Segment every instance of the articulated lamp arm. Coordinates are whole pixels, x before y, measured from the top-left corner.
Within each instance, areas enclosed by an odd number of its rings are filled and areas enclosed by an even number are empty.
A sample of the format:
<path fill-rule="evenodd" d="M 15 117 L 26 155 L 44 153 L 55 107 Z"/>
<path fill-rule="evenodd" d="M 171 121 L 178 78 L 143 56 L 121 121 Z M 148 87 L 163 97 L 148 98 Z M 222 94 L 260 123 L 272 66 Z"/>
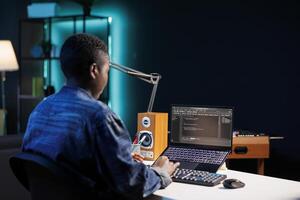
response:
<path fill-rule="evenodd" d="M 110 61 L 110 66 L 115 69 L 127 74 L 138 78 L 153 85 L 153 87 L 150 100 L 148 105 L 148 109 L 147 112 L 151 112 L 152 110 L 155 98 L 158 85 L 159 82 L 161 78 L 162 78 L 160 74 L 156 73 L 153 73 L 147 74 L 131 68 L 118 64 L 111 62 Z"/>

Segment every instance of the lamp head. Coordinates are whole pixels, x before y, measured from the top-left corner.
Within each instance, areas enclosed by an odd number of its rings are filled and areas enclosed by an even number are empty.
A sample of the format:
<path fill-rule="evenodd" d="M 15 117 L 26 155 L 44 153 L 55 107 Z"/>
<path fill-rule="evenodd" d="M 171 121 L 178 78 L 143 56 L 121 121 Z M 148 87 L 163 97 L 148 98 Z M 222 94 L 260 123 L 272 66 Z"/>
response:
<path fill-rule="evenodd" d="M 11 41 L 7 40 L 0 40 L 0 71 L 14 71 L 18 70 L 19 66 L 16 57 Z"/>

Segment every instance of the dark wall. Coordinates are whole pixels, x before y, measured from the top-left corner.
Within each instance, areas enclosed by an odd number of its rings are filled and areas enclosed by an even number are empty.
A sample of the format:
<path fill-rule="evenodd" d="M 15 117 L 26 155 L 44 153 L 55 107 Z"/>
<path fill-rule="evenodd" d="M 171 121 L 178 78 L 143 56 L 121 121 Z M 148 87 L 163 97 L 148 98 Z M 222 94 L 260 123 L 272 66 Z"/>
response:
<path fill-rule="evenodd" d="M 298 105 L 299 99 L 299 60 L 297 56 L 300 50 L 299 27 L 299 6 L 296 2 L 288 1 L 251 1 L 247 2 L 227 1 L 202 1 L 198 3 L 188 0 L 184 2 L 157 1 L 149 3 L 136 1 L 127 4 L 127 8 L 135 25 L 131 31 L 135 33 L 134 47 L 128 50 L 135 55 L 133 63 L 137 66 L 146 66 L 142 69 L 147 72 L 158 72 L 162 74 L 163 78 L 159 86 L 154 110 L 169 112 L 171 103 L 185 104 L 214 105 L 235 106 L 234 129 L 243 129 L 266 133 L 272 136 L 285 136 L 284 141 L 272 143 L 274 150 L 282 155 L 300 160 L 298 142 L 300 138 L 298 131 L 299 109 Z M 144 111 L 147 106 L 150 91 L 145 89 L 145 84 L 132 84 L 133 88 L 130 97 L 134 95 L 137 112 Z"/>
<path fill-rule="evenodd" d="M 29 0 L 5 0 L 0 2 L 0 40 L 11 40 L 13 46 L 18 59 L 19 33 L 19 19 L 27 17 L 26 11 L 26 7 L 29 1 Z M 6 72 L 5 92 L 6 98 L 7 120 L 7 131 L 10 135 L 11 133 L 16 134 L 17 132 L 17 94 L 18 76 L 18 72 Z"/>
<path fill-rule="evenodd" d="M 138 69 L 148 72 L 159 72 L 163 77 L 158 89 L 157 96 L 153 110 L 169 112 L 171 103 L 228 106 L 235 106 L 234 129 L 248 129 L 260 132 L 264 132 L 272 136 L 284 136 L 285 140 L 272 142 L 272 155 L 281 159 L 300 161 L 300 148 L 298 144 L 300 137 L 298 133 L 299 109 L 298 103 L 300 99 L 299 63 L 298 55 L 300 50 L 299 27 L 299 13 L 300 5 L 295 1 L 201 1 L 197 3 L 191 0 L 181 1 L 140 1 L 136 0 L 120 1 L 101 0 L 96 4 L 101 5 L 108 5 L 115 6 L 116 10 L 123 9 L 128 16 L 128 35 L 126 39 L 130 42 L 126 54 L 128 55 L 127 64 L 144 67 Z M 0 15 L 0 38 L 12 39 L 15 48 L 18 40 L 18 19 L 26 13 L 26 1 L 13 0 L 2 3 Z M 130 91 L 126 94 L 132 106 L 127 106 L 127 116 L 124 120 L 131 131 L 135 132 L 136 122 L 136 113 L 146 110 L 151 89 L 148 85 L 136 80 L 129 80 Z M 15 92 L 16 73 L 10 73 L 7 81 L 10 88 L 8 100 L 10 117 L 9 127 L 12 132 L 16 130 L 13 116 L 15 112 Z M 283 170 L 288 169 L 284 165 Z"/>
<path fill-rule="evenodd" d="M 120 3 L 129 13 L 131 22 L 130 31 L 132 35 L 128 38 L 131 42 L 128 52 L 128 63 L 134 66 L 145 66 L 141 70 L 148 72 L 158 72 L 162 74 L 163 78 L 159 86 L 153 111 L 160 111 L 169 112 L 171 104 L 184 104 L 234 106 L 235 110 L 234 123 L 234 129 L 242 129 L 265 133 L 271 136 L 283 136 L 284 140 L 271 141 L 271 157 L 266 164 L 266 174 L 276 176 L 300 180 L 300 175 L 295 166 L 299 166 L 300 160 L 300 148 L 298 144 L 300 137 L 298 133 L 299 110 L 298 103 L 300 99 L 299 60 L 297 55 L 300 49 L 299 28 L 299 11 L 300 5 L 292 1 L 250 1 L 246 2 L 230 1 L 201 1 L 197 3 L 189 0 L 183 2 L 157 1 L 148 2 L 134 1 Z M 137 112 L 143 112 L 147 106 L 150 90 L 146 89 L 147 85 L 135 80 L 131 82 L 131 91 L 126 95 L 134 105 L 128 112 L 129 118 L 135 121 Z M 125 119 L 130 130 L 134 133 L 136 124 L 129 120 Z"/>

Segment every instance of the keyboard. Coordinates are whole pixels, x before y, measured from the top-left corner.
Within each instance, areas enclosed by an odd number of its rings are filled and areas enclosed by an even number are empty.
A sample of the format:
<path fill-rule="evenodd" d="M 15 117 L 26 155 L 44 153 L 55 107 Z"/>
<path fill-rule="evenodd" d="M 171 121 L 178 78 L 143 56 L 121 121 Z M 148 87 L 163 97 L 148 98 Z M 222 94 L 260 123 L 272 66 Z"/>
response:
<path fill-rule="evenodd" d="M 168 157 L 170 160 L 177 161 L 197 162 L 198 163 L 216 164 L 220 165 L 226 157 L 228 153 L 223 151 L 207 150 L 192 148 L 187 148 L 169 147 L 164 153 L 164 155 Z"/>
<path fill-rule="evenodd" d="M 206 171 L 195 170 L 187 169 L 177 168 L 173 174 L 172 176 L 172 180 L 175 182 L 179 182 L 184 183 L 201 185 L 208 186 L 214 186 L 219 184 L 222 180 L 226 179 L 227 176 L 225 175 L 215 173 L 211 173 Z"/>

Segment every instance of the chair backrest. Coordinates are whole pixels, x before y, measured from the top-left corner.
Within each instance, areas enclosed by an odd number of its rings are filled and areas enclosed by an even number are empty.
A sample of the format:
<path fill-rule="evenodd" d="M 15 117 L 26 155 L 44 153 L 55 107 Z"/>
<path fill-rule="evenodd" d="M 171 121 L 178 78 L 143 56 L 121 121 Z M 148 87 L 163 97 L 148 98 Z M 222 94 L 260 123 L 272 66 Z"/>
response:
<path fill-rule="evenodd" d="M 0 136 L 0 189 L 0 200 L 30 200 L 30 194 L 19 182 L 15 177 L 15 176 L 11 170 L 9 163 L 9 158 L 19 152 L 21 147 L 22 141 L 22 135 L 13 134 L 11 135 Z"/>
<path fill-rule="evenodd" d="M 66 170 L 59 167 L 52 161 L 42 156 L 34 154 L 28 153 L 20 153 L 10 158 L 10 166 L 13 172 L 17 178 L 22 184 L 26 189 L 30 191 L 32 200 L 51 200 L 67 200 L 96 199 L 95 194 L 92 189 L 78 180 L 72 173 L 66 172 Z"/>

